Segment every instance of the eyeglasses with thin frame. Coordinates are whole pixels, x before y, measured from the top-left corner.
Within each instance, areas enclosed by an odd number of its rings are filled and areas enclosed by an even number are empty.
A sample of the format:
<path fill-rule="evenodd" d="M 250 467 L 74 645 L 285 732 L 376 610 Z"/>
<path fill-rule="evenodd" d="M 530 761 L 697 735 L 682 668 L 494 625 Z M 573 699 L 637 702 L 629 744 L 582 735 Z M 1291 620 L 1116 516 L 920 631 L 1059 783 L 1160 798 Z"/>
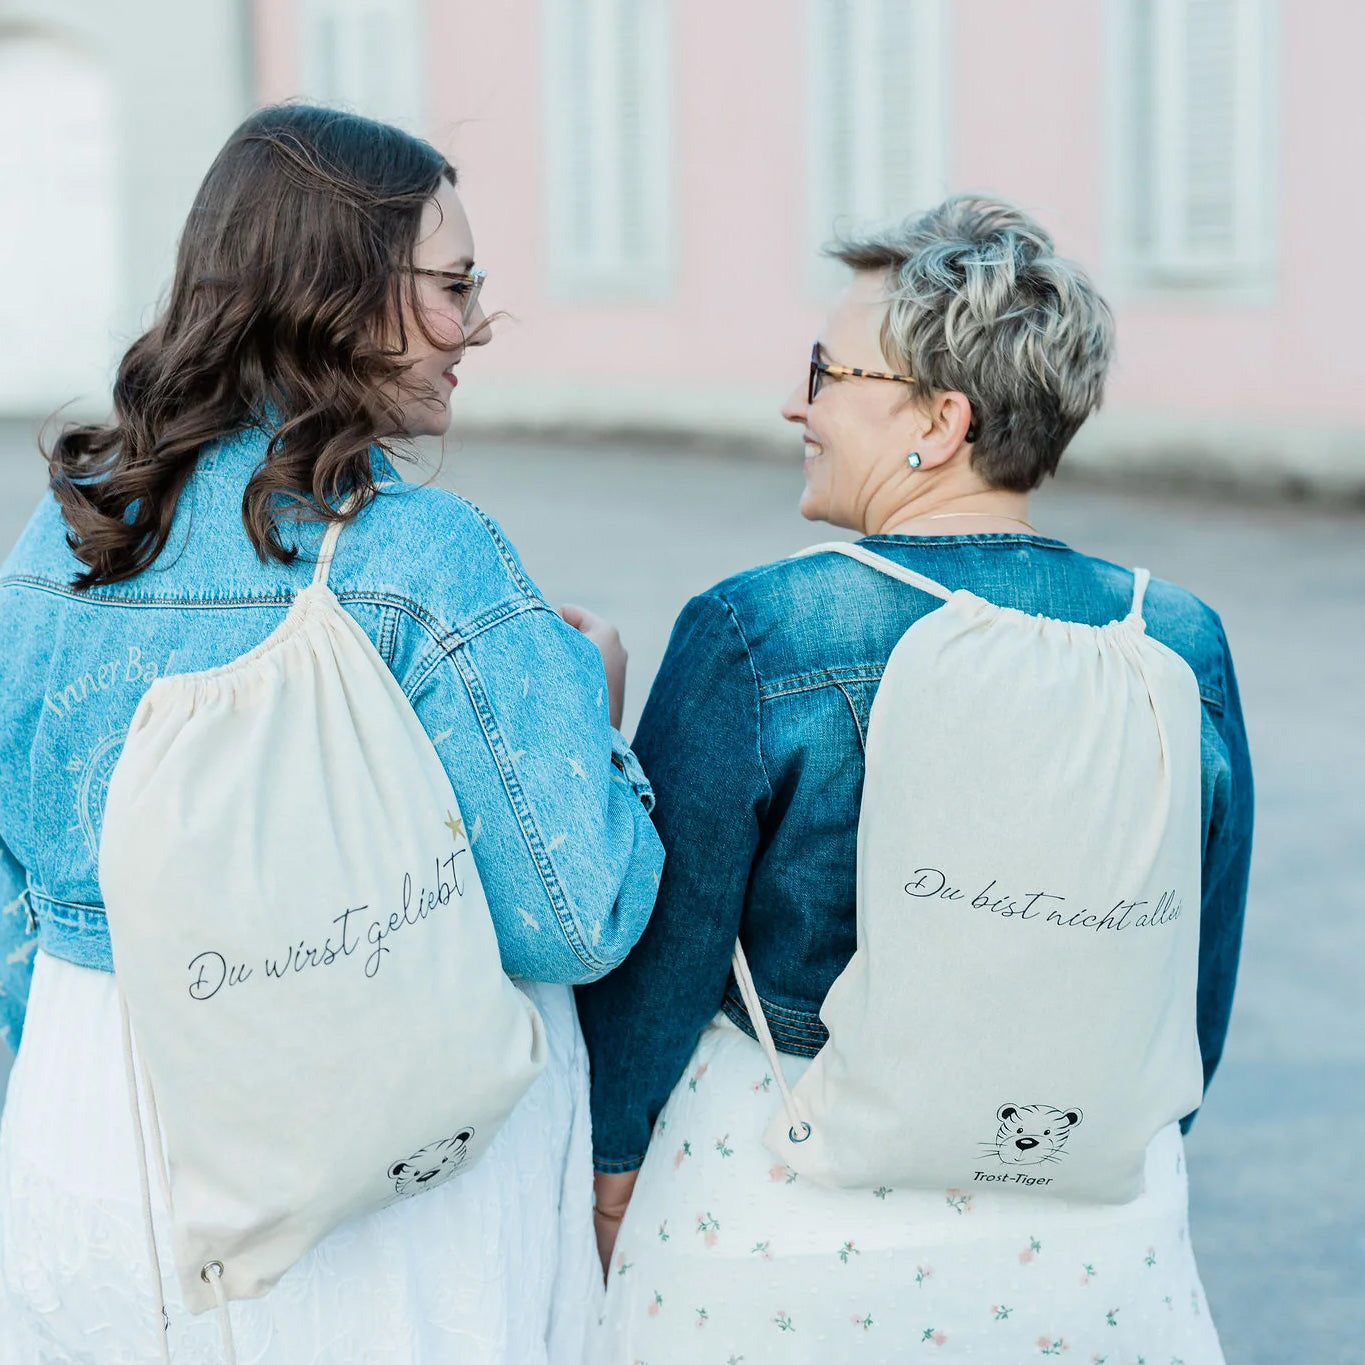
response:
<path fill-rule="evenodd" d="M 808 386 L 808 403 L 813 403 L 821 390 L 824 377 L 855 377 L 915 384 L 915 378 L 909 375 L 868 370 L 860 368 L 836 365 L 820 360 L 821 345 L 817 342 L 812 348 Z"/>
<path fill-rule="evenodd" d="M 820 342 L 812 347 L 808 385 L 808 404 L 813 404 L 822 387 L 824 377 L 855 377 L 915 384 L 917 379 L 909 375 L 868 370 L 860 368 L 836 365 L 820 360 Z M 979 425 L 973 411 L 965 437 L 968 443 L 974 442 L 979 437 Z"/>
<path fill-rule="evenodd" d="M 461 323 L 468 324 L 474 313 L 480 293 L 486 278 L 486 271 L 481 269 L 464 272 L 428 268 L 412 267 L 413 274 L 437 278 L 451 282 L 447 288 L 461 299 L 462 312 Z"/>

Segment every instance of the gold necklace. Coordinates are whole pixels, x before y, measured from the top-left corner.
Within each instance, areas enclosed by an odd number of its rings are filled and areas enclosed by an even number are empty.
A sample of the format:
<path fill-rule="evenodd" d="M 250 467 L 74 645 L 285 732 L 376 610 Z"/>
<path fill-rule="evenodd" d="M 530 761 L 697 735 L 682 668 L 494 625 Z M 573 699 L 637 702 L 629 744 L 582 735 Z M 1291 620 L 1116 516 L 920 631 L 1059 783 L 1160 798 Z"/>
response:
<path fill-rule="evenodd" d="M 1008 522 L 1025 527 L 1031 532 L 1038 534 L 1037 529 L 1029 522 L 1023 519 L 1010 517 L 993 513 L 964 511 L 955 513 L 933 514 L 923 514 L 916 520 L 952 519 L 972 517 L 985 518 Z"/>

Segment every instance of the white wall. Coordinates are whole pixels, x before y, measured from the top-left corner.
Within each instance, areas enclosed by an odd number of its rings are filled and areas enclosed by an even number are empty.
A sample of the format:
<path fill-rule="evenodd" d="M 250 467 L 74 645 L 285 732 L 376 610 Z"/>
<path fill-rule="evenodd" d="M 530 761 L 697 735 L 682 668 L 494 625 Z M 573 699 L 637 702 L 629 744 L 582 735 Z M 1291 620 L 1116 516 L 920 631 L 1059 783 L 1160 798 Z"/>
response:
<path fill-rule="evenodd" d="M 13 413 L 55 407 L 76 397 L 90 402 L 103 385 L 114 324 L 119 258 L 113 92 L 106 65 L 78 45 L 44 35 L 25 33 L 0 39 L 0 149 L 0 193 L 5 201 L 0 242 L 0 286 L 4 323 L 0 336 L 0 412 Z"/>
<path fill-rule="evenodd" d="M 74 397 L 96 411 L 107 402 L 106 380 L 122 350 L 144 326 L 167 282 L 178 234 L 198 183 L 225 137 L 250 108 L 251 66 L 244 0 L 0 0 L 0 116 L 7 146 L 0 153 L 0 375 L 0 414 L 41 414 Z"/>

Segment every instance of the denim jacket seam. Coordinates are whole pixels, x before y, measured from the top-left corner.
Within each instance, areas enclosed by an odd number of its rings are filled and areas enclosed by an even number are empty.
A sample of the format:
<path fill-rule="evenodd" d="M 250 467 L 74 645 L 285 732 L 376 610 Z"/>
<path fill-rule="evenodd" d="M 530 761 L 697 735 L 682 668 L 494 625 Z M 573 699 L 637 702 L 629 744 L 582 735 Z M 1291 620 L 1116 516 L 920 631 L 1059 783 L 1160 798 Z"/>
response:
<path fill-rule="evenodd" d="M 466 499 L 460 499 L 476 515 L 497 551 L 508 573 L 527 597 L 540 598 L 539 591 L 526 575 L 510 546 L 503 536 L 497 524 L 480 508 Z"/>
<path fill-rule="evenodd" d="M 390 603 L 380 607 L 380 627 L 377 650 L 385 664 L 391 671 L 394 660 L 394 653 L 401 613 L 395 605 Z"/>
<path fill-rule="evenodd" d="M 499 775 L 546 894 L 568 946 L 590 972 L 600 972 L 610 964 L 598 957 L 584 942 L 520 782 L 511 764 L 504 739 L 493 715 L 481 677 L 464 649 L 456 649 L 446 655 L 463 682 L 478 717 L 498 769 Z"/>
<path fill-rule="evenodd" d="M 410 702 L 420 689 L 444 663 L 449 662 L 453 654 L 463 643 L 462 638 L 452 632 L 440 637 L 431 636 L 431 631 L 426 631 L 431 638 L 432 649 L 423 651 L 405 679 L 400 681 L 401 689 Z"/>
<path fill-rule="evenodd" d="M 395 605 L 400 615 L 405 614 L 426 633 L 433 647 L 432 652 L 423 654 L 400 683 L 403 692 L 410 699 L 440 666 L 442 662 L 486 632 L 527 611 L 539 609 L 543 604 L 532 601 L 517 602 L 504 609 L 484 613 L 467 628 L 456 630 L 411 602 L 397 601 Z"/>
<path fill-rule="evenodd" d="M 1202 703 L 1212 708 L 1221 714 L 1225 707 L 1225 695 L 1223 691 L 1212 684 L 1200 680 L 1198 684 L 1199 692 Z"/>
<path fill-rule="evenodd" d="M 485 632 L 526 611 L 549 607 L 543 601 L 524 599 L 506 599 L 488 608 L 460 628 L 454 627 L 413 599 L 400 594 L 378 594 L 359 592 L 344 592 L 338 595 L 340 601 L 362 600 L 377 605 L 382 603 L 394 606 L 400 614 L 405 614 L 424 630 L 439 651 L 428 663 L 420 677 L 409 674 L 409 680 L 402 684 L 405 692 L 410 696 L 440 660 L 444 653 L 467 644 Z"/>
<path fill-rule="evenodd" d="M 866 740 L 865 725 L 856 705 L 847 683 L 837 680 L 834 685 L 842 695 L 847 705 L 858 736 L 860 752 L 865 758 L 866 752 Z"/>
<path fill-rule="evenodd" d="M 756 755 L 765 788 L 765 804 L 771 803 L 773 786 L 764 756 L 763 729 L 763 688 L 750 646 L 737 613 L 728 599 L 718 595 L 718 600 L 724 605 L 742 645 L 753 683 L 755 700 L 754 708 L 756 733 Z"/>
<path fill-rule="evenodd" d="M 572 915 L 563 890 L 510 759 L 486 695 L 482 679 L 464 647 L 470 637 L 448 630 L 442 633 L 432 630 L 432 619 L 414 616 L 413 620 L 430 634 L 435 649 L 430 657 L 424 657 L 401 685 L 409 700 L 445 661 L 463 684 L 475 712 L 517 822 L 568 947 L 590 972 L 598 973 L 610 964 L 595 955 L 585 942 Z M 490 624 L 498 624 L 525 610 L 535 610 L 540 604 L 529 600 Z"/>
<path fill-rule="evenodd" d="M 223 607 L 288 606 L 294 599 L 295 593 L 256 594 L 188 597 L 170 596 L 115 595 L 88 590 L 80 591 L 73 588 L 69 582 L 30 574 L 13 574 L 0 579 L 0 589 L 13 586 L 23 587 L 87 604 L 124 608 L 210 609 Z"/>
<path fill-rule="evenodd" d="M 65 582 L 32 575 L 10 575 L 0 579 L 0 589 L 15 586 L 48 593 L 85 604 L 130 609 L 207 610 L 245 607 L 288 608 L 293 602 L 298 592 L 263 594 L 252 593 L 185 596 L 149 596 L 109 595 L 78 591 Z M 438 642 L 454 637 L 466 641 L 522 611 L 549 607 L 539 596 L 507 598 L 487 608 L 458 633 L 427 610 L 419 602 L 403 593 L 380 589 L 353 588 L 338 590 L 335 595 L 340 603 L 361 603 L 382 608 L 395 608 L 423 624 Z"/>
<path fill-rule="evenodd" d="M 37 908 L 34 902 L 41 902 L 45 906 L 52 906 L 82 914 L 94 914 L 107 917 L 107 908 L 103 905 L 90 902 L 78 901 L 52 895 L 30 884 L 28 888 L 30 903 L 36 918 Z"/>
<path fill-rule="evenodd" d="M 525 612 L 539 610 L 553 610 L 542 600 L 535 596 L 517 599 L 507 599 L 491 606 L 465 624 L 458 632 L 460 644 L 466 644 L 486 632 Z"/>
<path fill-rule="evenodd" d="M 770 682 L 763 688 L 762 699 L 766 701 L 832 686 L 840 686 L 845 683 L 879 683 L 884 671 L 883 667 L 872 665 L 838 666 L 780 678 Z"/>

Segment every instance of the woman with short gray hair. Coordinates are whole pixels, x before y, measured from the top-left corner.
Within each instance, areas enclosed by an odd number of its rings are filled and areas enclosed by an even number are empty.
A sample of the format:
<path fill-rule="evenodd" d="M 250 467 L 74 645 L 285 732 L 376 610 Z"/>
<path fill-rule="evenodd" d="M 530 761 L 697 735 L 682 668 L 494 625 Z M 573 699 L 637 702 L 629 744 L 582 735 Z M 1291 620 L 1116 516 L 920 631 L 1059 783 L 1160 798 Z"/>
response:
<path fill-rule="evenodd" d="M 1014 205 L 978 196 L 955 196 L 922 217 L 831 249 L 855 274 L 827 317 L 804 381 L 782 410 L 804 436 L 803 516 L 857 532 L 856 554 L 807 554 L 740 573 L 691 600 L 678 621 L 634 742 L 658 796 L 654 817 L 668 854 L 654 918 L 625 964 L 578 995 L 591 1061 L 599 1243 L 609 1275 L 603 1361 L 900 1361 L 915 1353 L 1010 1365 L 1038 1356 L 1215 1364 L 1223 1360 L 1190 1248 L 1182 1135 L 1222 1053 L 1238 960 L 1250 850 L 1253 787 L 1235 677 L 1219 617 L 1183 589 L 1135 573 L 1081 554 L 1032 526 L 1028 501 L 1100 400 L 1115 341 L 1111 312 L 1083 271 L 1057 255 L 1044 228 Z M 827 995 L 865 945 L 859 831 L 872 709 L 894 648 L 949 597 L 968 594 L 1013 619 L 1112 641 L 1115 621 L 1135 622 L 1188 681 L 1189 870 L 1199 934 L 1187 937 L 1187 1080 L 1152 1139 L 1135 1143 L 1138 1197 L 1108 1204 L 1031 1197 L 985 1179 L 966 1188 L 820 1186 L 769 1147 L 783 1102 L 830 1039 Z M 981 1138 L 1009 1144 L 1010 1176 L 1039 1161 L 1029 1186 L 1046 1186 L 1071 1135 L 1072 1157 L 1100 1120 L 1002 1095 Z M 980 998 L 980 1009 L 1010 1020 L 986 1050 L 1026 1050 L 1040 1019 L 1070 1007 L 1022 971 L 1012 1000 Z M 916 959 L 893 963 L 905 995 L 971 1001 L 980 962 L 966 955 L 948 980 L 928 977 Z M 911 778 L 962 812 L 969 842 L 974 831 L 972 778 L 959 769 L 918 771 Z M 930 691 L 915 696 L 908 723 L 929 731 L 950 709 Z M 998 845 L 1011 830 L 981 824 L 977 842 Z"/>

